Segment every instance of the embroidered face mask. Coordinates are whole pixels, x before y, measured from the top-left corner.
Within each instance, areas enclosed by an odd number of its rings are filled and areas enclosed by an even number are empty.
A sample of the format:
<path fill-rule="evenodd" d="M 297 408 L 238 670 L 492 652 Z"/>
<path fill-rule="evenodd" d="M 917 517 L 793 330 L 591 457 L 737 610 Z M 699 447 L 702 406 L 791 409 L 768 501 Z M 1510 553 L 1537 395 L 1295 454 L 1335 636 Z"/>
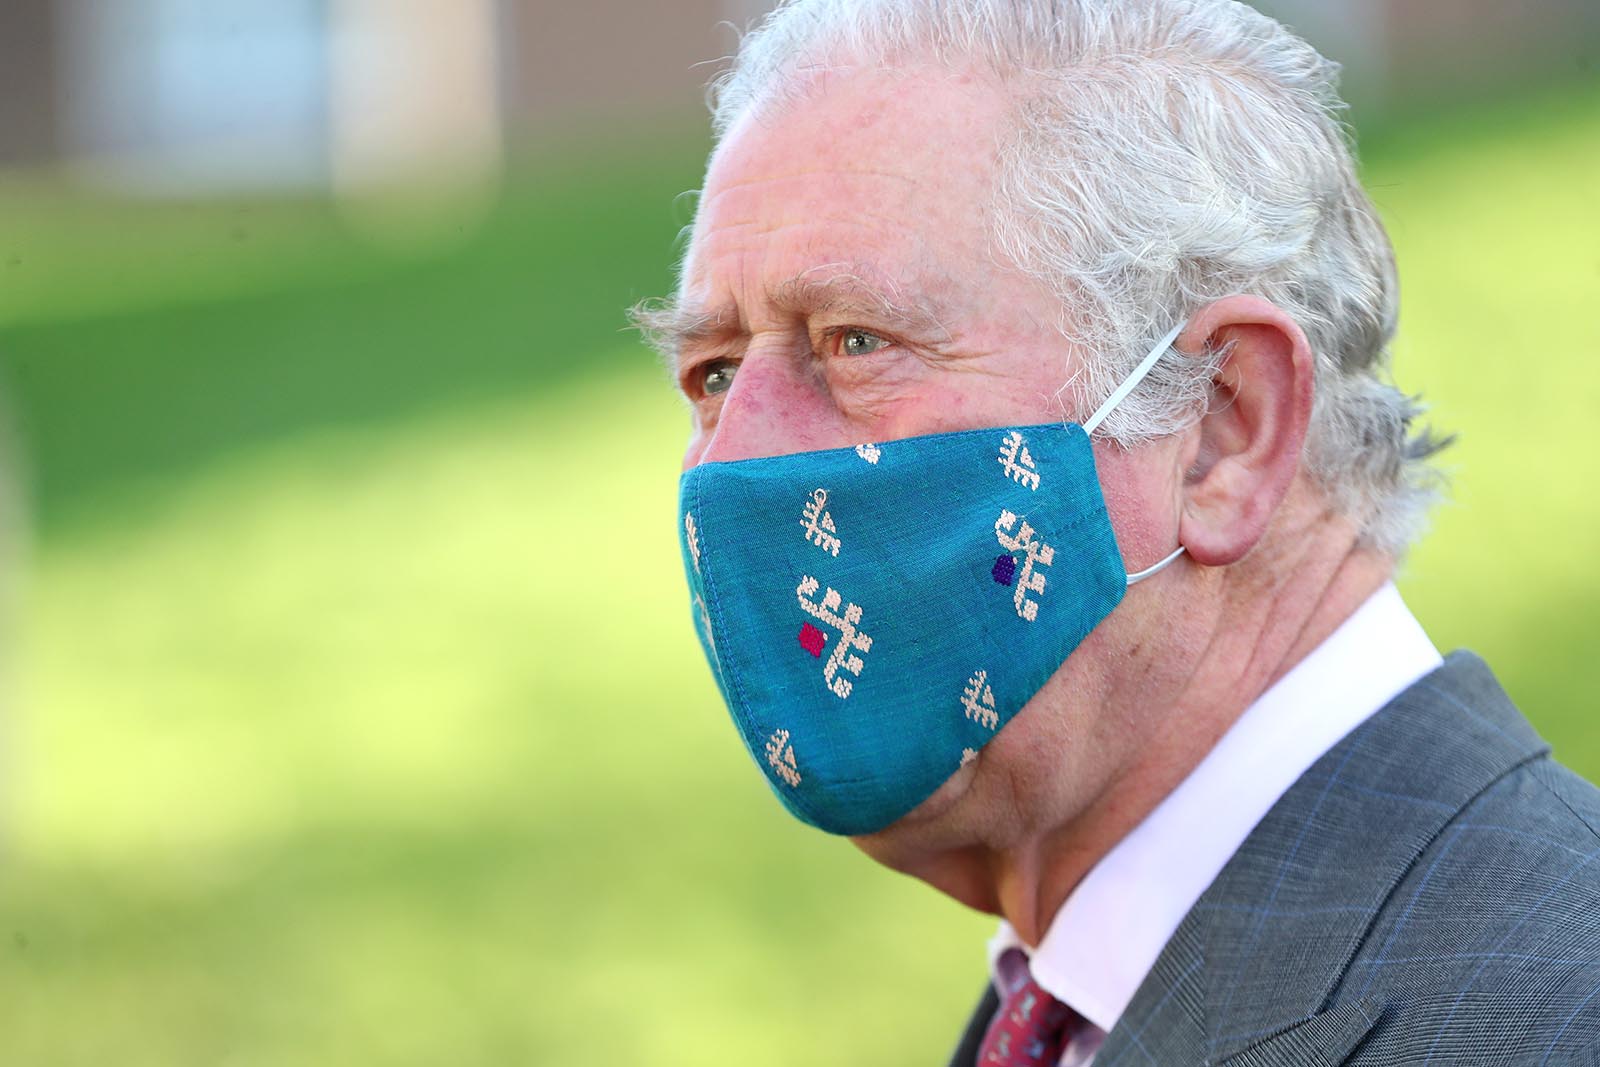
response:
<path fill-rule="evenodd" d="M 1143 572 L 1127 574 L 1107 516 L 1088 435 L 1143 377 L 1177 337 L 1182 325 L 1170 333 L 1088 422 L 961 431 L 830 450 L 700 465 L 684 473 L 680 485 L 680 532 L 698 636 L 741 737 L 784 805 L 799 819 L 830 833 L 856 835 L 880 831 L 916 807 L 997 734 L 1121 600 L 1128 585 L 1164 568 L 1183 548 Z"/>

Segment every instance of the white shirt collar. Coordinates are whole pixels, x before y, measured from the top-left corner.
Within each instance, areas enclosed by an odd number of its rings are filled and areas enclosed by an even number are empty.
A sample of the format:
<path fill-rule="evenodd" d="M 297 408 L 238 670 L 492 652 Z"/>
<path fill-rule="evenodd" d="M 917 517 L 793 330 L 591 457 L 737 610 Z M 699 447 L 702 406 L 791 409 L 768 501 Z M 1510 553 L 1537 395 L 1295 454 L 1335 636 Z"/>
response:
<path fill-rule="evenodd" d="M 1267 811 L 1326 751 L 1405 688 L 1444 662 L 1391 582 L 1376 592 L 1322 643 L 1266 691 L 1237 720 L 1196 767 L 1149 815 L 1090 870 L 1059 909 L 1029 963 L 1034 977 L 1045 990 L 1109 1033 L 1180 922 Z M 1025 946 L 1004 920 L 989 944 L 991 971 L 1001 983 L 996 964 L 1004 949 Z"/>

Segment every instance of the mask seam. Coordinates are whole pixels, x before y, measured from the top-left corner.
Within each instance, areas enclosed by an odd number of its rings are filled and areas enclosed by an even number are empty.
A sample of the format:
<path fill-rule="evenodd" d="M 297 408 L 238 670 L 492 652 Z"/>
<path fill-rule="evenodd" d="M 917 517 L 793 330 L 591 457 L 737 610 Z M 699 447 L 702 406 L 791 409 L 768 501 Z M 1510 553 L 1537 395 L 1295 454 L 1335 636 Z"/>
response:
<path fill-rule="evenodd" d="M 1059 540 L 1065 535 L 1069 534 L 1099 519 L 1103 519 L 1109 529 L 1109 516 L 1102 497 L 1101 501 L 1092 511 L 1083 513 L 1060 529 L 1054 536 Z M 1126 582 L 1127 574 L 1126 565 L 1122 561 L 1121 551 L 1113 529 L 1110 533 L 1112 545 L 1116 550 L 1122 582 L 1119 592 L 1113 583 L 1108 582 L 1103 591 L 1113 595 L 1112 610 L 1123 600 L 1127 587 Z M 1099 621 L 1086 632 L 1085 636 L 1099 626 Z"/>
<path fill-rule="evenodd" d="M 715 584 L 712 574 L 715 564 L 709 563 L 702 569 L 701 578 L 705 592 L 711 628 L 718 648 L 728 648 L 731 654 L 733 646 L 722 644 L 727 635 L 721 624 L 720 598 L 714 588 Z M 771 775 L 760 764 L 759 752 L 766 739 L 752 738 L 747 724 L 741 721 L 740 712 L 730 710 L 746 747 L 769 786 L 773 786 Z M 731 690 L 739 709 L 747 708 L 749 703 L 737 678 L 737 672 L 726 669 L 718 660 L 717 673 Z M 797 792 L 785 799 L 807 813 L 813 823 L 820 821 L 814 809 Z M 694 493 L 694 509 L 704 517 L 704 512 L 701 503 L 703 499 L 697 478 Z M 850 781 L 871 781 L 870 777 Z"/>
<path fill-rule="evenodd" d="M 713 565 L 709 560 L 701 570 L 700 575 L 706 598 L 707 608 L 707 622 L 712 631 L 713 647 L 719 649 L 727 648 L 732 652 L 732 646 L 725 643 L 726 635 L 721 624 L 722 615 L 718 607 L 719 598 L 714 590 Z M 735 672 L 727 670 L 721 662 L 721 651 L 717 655 L 716 670 L 720 680 L 733 689 L 735 698 L 742 707 L 746 703 Z M 699 483 L 703 479 L 696 479 L 694 490 L 694 511 L 700 514 L 702 524 L 704 519 L 703 499 Z M 746 733 L 744 727 L 736 722 L 742 734 Z"/>

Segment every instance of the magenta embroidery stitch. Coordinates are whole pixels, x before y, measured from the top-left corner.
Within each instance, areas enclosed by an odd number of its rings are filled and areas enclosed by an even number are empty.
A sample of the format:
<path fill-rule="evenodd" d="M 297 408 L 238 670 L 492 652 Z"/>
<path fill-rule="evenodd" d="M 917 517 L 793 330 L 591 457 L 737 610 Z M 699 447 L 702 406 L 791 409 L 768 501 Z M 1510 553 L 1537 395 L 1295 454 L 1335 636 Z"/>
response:
<path fill-rule="evenodd" d="M 859 676 L 865 665 L 863 658 L 854 654 L 854 649 L 865 655 L 873 648 L 873 638 L 861 631 L 860 626 L 864 613 L 862 606 L 852 602 L 846 604 L 841 593 L 828 586 L 821 602 L 812 599 L 822 586 L 817 578 L 805 574 L 796 589 L 799 607 L 825 625 L 838 629 L 840 637 L 824 667 L 824 679 L 833 693 L 841 699 L 848 699 L 854 687 L 852 679 L 839 676 L 840 668 L 850 675 Z M 837 611 L 843 605 L 843 613 Z"/>
<path fill-rule="evenodd" d="M 799 633 L 799 644 L 814 658 L 820 658 L 827 641 L 827 635 L 817 627 L 808 622 L 803 625 Z"/>

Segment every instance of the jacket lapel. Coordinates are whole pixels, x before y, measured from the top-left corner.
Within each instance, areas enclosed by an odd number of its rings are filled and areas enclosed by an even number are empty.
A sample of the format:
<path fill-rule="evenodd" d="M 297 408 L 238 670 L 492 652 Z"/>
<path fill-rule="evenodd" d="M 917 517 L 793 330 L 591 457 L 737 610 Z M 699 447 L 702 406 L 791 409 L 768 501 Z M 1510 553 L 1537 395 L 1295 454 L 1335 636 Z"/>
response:
<path fill-rule="evenodd" d="M 1513 767 L 1548 752 L 1548 747 L 1505 696 L 1482 661 L 1469 653 L 1454 653 L 1439 669 L 1411 686 L 1330 750 L 1279 799 L 1187 915 L 1095 1058 L 1096 1067 L 1154 1063 L 1265 1067 L 1339 1064 L 1384 1013 L 1381 999 L 1352 996 L 1335 999 L 1341 978 L 1386 900 L 1422 851 L 1472 798 Z"/>
<path fill-rule="evenodd" d="M 990 1022 L 999 1008 L 999 997 L 994 987 L 991 983 L 986 989 L 977 1007 L 970 1017 L 960 1040 L 950 1059 L 948 1067 L 974 1067 L 979 1046 Z"/>

